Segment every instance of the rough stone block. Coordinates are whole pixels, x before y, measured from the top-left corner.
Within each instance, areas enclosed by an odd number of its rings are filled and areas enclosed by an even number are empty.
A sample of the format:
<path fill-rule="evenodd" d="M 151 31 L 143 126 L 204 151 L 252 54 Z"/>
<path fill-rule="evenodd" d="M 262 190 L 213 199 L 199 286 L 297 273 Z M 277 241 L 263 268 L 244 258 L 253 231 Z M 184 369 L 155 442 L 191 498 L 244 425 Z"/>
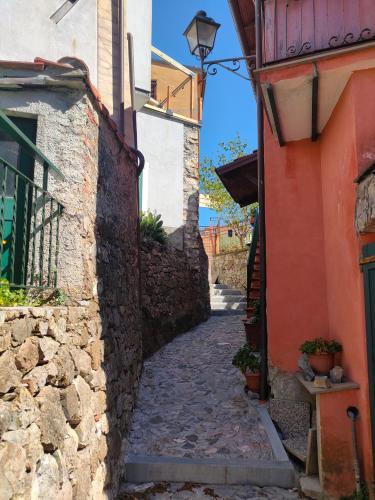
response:
<path fill-rule="evenodd" d="M 76 348 L 69 351 L 72 357 L 75 365 L 76 370 L 83 378 L 87 379 L 88 377 L 92 377 L 91 358 L 88 353 L 81 349 Z"/>
<path fill-rule="evenodd" d="M 29 372 L 23 379 L 22 382 L 27 385 L 28 389 L 33 396 L 40 391 L 46 384 L 48 375 L 47 368 L 44 366 L 37 366 Z"/>
<path fill-rule="evenodd" d="M 61 400 L 63 409 L 67 420 L 70 424 L 74 426 L 78 425 L 82 418 L 83 409 L 81 403 L 77 390 L 74 384 L 63 390 L 61 396 Z"/>
<path fill-rule="evenodd" d="M 52 360 L 59 347 L 59 343 L 50 338 L 46 336 L 40 339 L 39 340 L 39 362 L 42 363 L 46 363 Z"/>
<path fill-rule="evenodd" d="M 14 415 L 13 412 L 12 403 L 10 402 L 5 402 L 1 400 L 0 401 L 0 436 L 13 427 L 12 423 Z"/>
<path fill-rule="evenodd" d="M 60 347 L 57 353 L 53 358 L 53 362 L 57 369 L 57 375 L 50 378 L 50 383 L 59 387 L 66 387 L 72 383 L 75 373 L 75 367 L 71 356 L 67 347 Z"/>
<path fill-rule="evenodd" d="M 20 428 L 24 429 L 30 426 L 34 422 L 38 420 L 40 413 L 37 403 L 28 390 L 22 386 L 18 391 L 18 393 L 16 397 L 12 403 L 13 413 L 13 425 L 12 430 Z"/>
<path fill-rule="evenodd" d="M 26 454 L 23 448 L 15 443 L 11 442 L 2 442 L 0 445 L 0 490 L 2 499 L 22 498 L 25 492 L 26 480 Z"/>
<path fill-rule="evenodd" d="M 37 464 L 36 471 L 36 477 L 35 482 L 33 486 L 34 491 L 37 492 L 36 498 L 45 499 L 54 499 L 58 495 L 59 489 L 59 472 L 58 465 L 54 457 L 50 454 L 46 454 L 41 457 Z"/>
<path fill-rule="evenodd" d="M 10 351 L 5 351 L 0 357 L 0 394 L 4 394 L 8 392 L 12 389 L 18 386 L 22 377 L 21 373 L 17 368 L 15 362 L 15 354 Z"/>
<path fill-rule="evenodd" d="M 92 364 L 92 369 L 97 371 L 100 367 L 103 360 L 103 358 L 102 354 L 104 351 L 104 342 L 99 340 L 99 338 L 88 344 L 87 351 L 90 356 L 91 356 Z"/>
<path fill-rule="evenodd" d="M 69 478 L 72 478 L 77 467 L 78 455 L 78 446 L 79 442 L 77 434 L 70 426 L 68 423 L 65 428 L 64 437 L 62 444 L 60 448 L 65 461 Z"/>
<path fill-rule="evenodd" d="M 55 319 L 56 318 L 51 318 L 48 325 L 48 332 L 47 330 L 48 335 L 55 339 L 55 340 L 61 344 L 65 344 L 67 343 L 68 337 L 66 330 L 66 319 L 63 317 L 62 317 Z"/>
<path fill-rule="evenodd" d="M 10 347 L 11 343 L 11 334 L 9 325 L 6 326 L 8 327 L 2 327 L 0 333 L 0 353 L 4 352 L 5 351 Z"/>
<path fill-rule="evenodd" d="M 23 319 L 18 319 L 13 322 L 11 326 L 12 332 L 12 343 L 15 347 L 21 344 L 31 335 L 34 324 L 30 319 L 22 318 Z"/>
<path fill-rule="evenodd" d="M 38 424 L 41 431 L 41 440 L 43 447 L 46 452 L 52 452 L 62 445 L 65 436 L 66 420 L 60 401 L 59 390 L 46 386 L 37 397 L 37 399 L 40 405 L 40 418 Z"/>
<path fill-rule="evenodd" d="M 81 449 L 85 448 L 93 440 L 95 433 L 96 425 L 95 427 L 95 422 L 92 410 L 91 410 L 85 412 L 81 421 L 75 429 L 78 437 L 79 442 L 78 444 L 78 448 Z"/>
<path fill-rule="evenodd" d="M 39 355 L 37 346 L 36 346 L 29 337 L 21 346 L 15 358 L 15 363 L 17 367 L 22 373 L 26 373 L 33 369 L 37 364 L 39 360 Z"/>

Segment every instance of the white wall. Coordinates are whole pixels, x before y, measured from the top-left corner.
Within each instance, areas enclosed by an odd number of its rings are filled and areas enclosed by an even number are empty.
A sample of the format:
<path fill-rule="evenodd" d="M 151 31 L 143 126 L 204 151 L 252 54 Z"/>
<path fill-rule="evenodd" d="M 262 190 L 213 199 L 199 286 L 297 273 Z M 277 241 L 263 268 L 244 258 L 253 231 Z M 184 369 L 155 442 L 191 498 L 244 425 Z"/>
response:
<path fill-rule="evenodd" d="M 140 110 L 144 104 L 148 101 L 151 90 L 151 46 L 152 24 L 152 0 L 127 0 L 126 19 L 127 31 L 133 35 L 134 47 L 134 68 L 135 90 L 135 110 Z"/>
<path fill-rule="evenodd" d="M 150 210 L 161 214 L 164 225 L 169 228 L 180 228 L 183 224 L 183 181 L 184 159 L 184 125 L 160 114 L 154 115 L 150 112 L 142 111 L 137 113 L 138 147 L 145 157 L 145 166 L 143 175 L 142 206 L 143 211 Z"/>
<path fill-rule="evenodd" d="M 72 56 L 82 59 L 89 68 L 92 81 L 97 85 L 97 0 L 79 0 L 57 25 L 50 17 L 66 0 L 1 0 L 0 5 L 1 9 L 0 22 L 0 59 L 24 61 L 33 61 L 36 56 L 56 61 L 65 56 Z"/>

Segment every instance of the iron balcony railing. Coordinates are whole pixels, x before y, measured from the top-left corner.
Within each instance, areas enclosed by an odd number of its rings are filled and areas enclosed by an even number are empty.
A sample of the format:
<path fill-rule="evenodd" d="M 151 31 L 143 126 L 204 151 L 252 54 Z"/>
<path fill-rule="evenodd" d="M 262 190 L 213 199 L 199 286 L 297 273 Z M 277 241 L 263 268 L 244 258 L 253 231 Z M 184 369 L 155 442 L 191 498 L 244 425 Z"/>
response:
<path fill-rule="evenodd" d="M 0 110 L 0 129 L 30 155 L 42 165 L 42 187 L 36 181 L 31 179 L 8 161 L 0 156 L 0 278 L 13 287 L 43 289 L 57 287 L 58 273 L 60 219 L 64 208 L 62 204 L 48 192 L 49 171 L 52 169 L 60 178 L 64 178 L 62 174 L 20 130 Z"/>
<path fill-rule="evenodd" d="M 0 210 L 0 275 L 9 281 L 12 286 L 44 288 L 56 287 L 59 249 L 59 227 L 63 206 L 45 190 L 32 181 L 4 159 L 0 158 L 0 179 L 1 187 Z"/>
<path fill-rule="evenodd" d="M 266 64 L 323 51 L 347 47 L 351 45 L 375 40 L 375 9 L 373 0 L 264 0 L 263 4 L 264 14 L 264 63 Z"/>

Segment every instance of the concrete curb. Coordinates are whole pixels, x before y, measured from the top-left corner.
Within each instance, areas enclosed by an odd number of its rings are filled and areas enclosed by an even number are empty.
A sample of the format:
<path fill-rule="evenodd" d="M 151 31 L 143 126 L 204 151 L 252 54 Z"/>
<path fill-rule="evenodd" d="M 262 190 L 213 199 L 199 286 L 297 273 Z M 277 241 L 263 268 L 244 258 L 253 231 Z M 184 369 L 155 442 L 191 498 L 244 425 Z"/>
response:
<path fill-rule="evenodd" d="M 287 454 L 277 432 L 275 427 L 267 410 L 264 406 L 257 405 L 256 407 L 259 413 L 260 419 L 263 426 L 268 436 L 272 449 L 275 458 L 277 462 L 290 462 Z"/>
<path fill-rule="evenodd" d="M 272 448 L 274 459 L 270 461 L 261 461 L 253 459 L 237 459 L 191 458 L 156 456 L 129 455 L 126 460 L 126 481 L 134 483 L 161 482 L 192 482 L 206 484 L 244 485 L 249 484 L 260 486 L 276 486 L 284 488 L 293 488 L 296 484 L 296 476 L 294 468 L 283 446 L 266 408 L 248 401 L 252 412 L 256 410 L 267 435 Z"/>
<path fill-rule="evenodd" d="M 159 482 L 163 481 L 172 482 L 192 482 L 206 484 L 218 484 L 239 485 L 249 484 L 261 486 L 276 486 L 286 488 L 295 487 L 295 475 L 293 465 L 288 461 L 231 460 L 221 459 L 194 459 L 170 457 L 128 455 L 126 462 L 126 481 L 134 483 Z"/>

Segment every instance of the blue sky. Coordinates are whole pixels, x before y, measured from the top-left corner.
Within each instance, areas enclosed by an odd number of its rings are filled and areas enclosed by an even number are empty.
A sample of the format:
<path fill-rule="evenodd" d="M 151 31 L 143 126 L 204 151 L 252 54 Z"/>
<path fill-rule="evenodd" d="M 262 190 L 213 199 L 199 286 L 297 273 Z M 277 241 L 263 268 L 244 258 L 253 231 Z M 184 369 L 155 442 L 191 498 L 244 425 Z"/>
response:
<path fill-rule="evenodd" d="M 215 156 L 218 143 L 232 139 L 238 130 L 242 139 L 249 144 L 250 151 L 256 148 L 256 107 L 250 83 L 219 68 L 217 76 L 208 76 L 204 105 L 203 124 L 201 132 L 201 158 Z M 190 65 L 197 65 L 198 61 L 189 52 L 186 40 L 182 34 L 189 23 L 198 10 L 205 10 L 208 16 L 214 18 L 221 26 L 217 35 L 215 47 L 208 59 L 218 59 L 243 55 L 240 46 L 227 0 L 153 0 L 153 45 L 183 64 Z M 208 209 L 200 209 L 200 226 L 208 225 L 210 212 Z"/>

